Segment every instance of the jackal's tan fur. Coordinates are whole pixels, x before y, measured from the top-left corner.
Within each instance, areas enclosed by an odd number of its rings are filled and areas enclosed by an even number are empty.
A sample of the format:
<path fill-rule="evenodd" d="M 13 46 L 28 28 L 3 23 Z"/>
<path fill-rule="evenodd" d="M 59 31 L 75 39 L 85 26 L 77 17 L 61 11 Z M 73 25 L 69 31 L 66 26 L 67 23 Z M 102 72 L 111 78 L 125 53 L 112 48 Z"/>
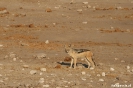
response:
<path fill-rule="evenodd" d="M 72 66 L 74 62 L 74 68 L 76 68 L 77 59 L 80 58 L 85 58 L 85 60 L 86 60 L 88 64 L 88 69 L 91 65 L 91 68 L 89 69 L 94 69 L 95 67 L 94 62 L 92 60 L 93 53 L 90 51 L 86 49 L 73 49 L 70 44 L 68 47 L 66 44 L 65 46 L 65 50 L 72 58 L 71 57 L 71 62 L 70 69 Z"/>

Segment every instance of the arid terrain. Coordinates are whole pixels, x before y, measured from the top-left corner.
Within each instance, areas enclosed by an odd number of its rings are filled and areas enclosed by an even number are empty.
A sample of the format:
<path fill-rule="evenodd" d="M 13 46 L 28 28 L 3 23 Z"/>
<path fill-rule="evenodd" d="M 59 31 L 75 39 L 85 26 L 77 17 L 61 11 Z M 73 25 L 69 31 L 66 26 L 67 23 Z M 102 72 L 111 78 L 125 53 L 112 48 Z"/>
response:
<path fill-rule="evenodd" d="M 133 88 L 133 0 L 0 0 L 0 88 Z M 71 59 L 69 55 L 65 52 L 64 45 L 69 45 L 67 44 L 72 44 L 74 48 L 81 49 L 79 48 L 91 50 L 94 54 L 93 59 L 95 63 L 96 67 L 92 70 L 87 68 L 87 64 L 83 58 L 77 60 L 77 69 L 69 68 Z"/>

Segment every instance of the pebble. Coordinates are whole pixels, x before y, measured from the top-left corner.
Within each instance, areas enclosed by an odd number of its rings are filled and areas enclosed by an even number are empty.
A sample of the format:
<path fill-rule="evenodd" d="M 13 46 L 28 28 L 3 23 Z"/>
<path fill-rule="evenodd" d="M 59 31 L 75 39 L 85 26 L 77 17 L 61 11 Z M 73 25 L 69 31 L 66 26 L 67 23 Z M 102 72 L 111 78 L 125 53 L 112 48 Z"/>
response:
<path fill-rule="evenodd" d="M 35 70 L 31 70 L 30 73 L 32 75 L 37 73 L 37 71 Z"/>
<path fill-rule="evenodd" d="M 5 81 L 1 80 L 0 81 L 2 83 Z"/>
<path fill-rule="evenodd" d="M 16 61 L 17 59 L 18 58 L 13 58 L 13 61 Z"/>
<path fill-rule="evenodd" d="M 80 73 L 83 75 L 85 75 L 87 73 L 83 71 L 83 72 Z"/>
<path fill-rule="evenodd" d="M 16 57 L 16 53 L 15 55 L 12 51 L 9 56 L 11 58 L 15 58 Z"/>
<path fill-rule="evenodd" d="M 127 66 L 127 69 L 130 69 L 130 66 Z"/>
<path fill-rule="evenodd" d="M 45 44 L 49 44 L 49 40 L 47 40 L 46 39 Z"/>
<path fill-rule="evenodd" d="M 1 45 L 0 43 L 0 47 L 3 47 L 2 43 Z"/>
<path fill-rule="evenodd" d="M 103 82 L 105 80 L 103 79 L 99 79 L 99 81 Z"/>
<path fill-rule="evenodd" d="M 91 5 L 86 6 L 89 8 L 91 8 Z"/>
<path fill-rule="evenodd" d="M 23 65 L 23 68 L 29 68 L 29 65 Z"/>
<path fill-rule="evenodd" d="M 82 24 L 87 24 L 89 22 L 82 22 Z"/>
<path fill-rule="evenodd" d="M 88 2 L 83 2 L 83 4 L 88 4 Z"/>
<path fill-rule="evenodd" d="M 40 75 L 44 74 L 42 73 L 41 71 Z"/>
<path fill-rule="evenodd" d="M 44 87 L 49 87 L 49 85 L 47 84 L 45 85 L 42 86 Z"/>
<path fill-rule="evenodd" d="M 40 78 L 39 81 L 39 83 L 44 83 L 44 78 Z"/>
<path fill-rule="evenodd" d="M 46 12 L 51 12 L 53 11 L 49 8 L 45 9 Z"/>
<path fill-rule="evenodd" d="M 46 54 L 44 53 L 40 53 L 36 55 L 35 58 L 39 59 L 46 58 Z"/>
<path fill-rule="evenodd" d="M 102 72 L 102 76 L 105 76 L 105 72 Z"/>
<path fill-rule="evenodd" d="M 115 58 L 115 60 L 118 60 L 118 58 Z"/>
<path fill-rule="evenodd" d="M 114 71 L 115 69 L 114 68 L 110 68 L 110 71 Z"/>
<path fill-rule="evenodd" d="M 45 70 L 46 72 L 46 68 L 40 68 L 40 70 L 44 72 Z"/>
<path fill-rule="evenodd" d="M 86 81 L 86 79 L 84 78 L 81 79 L 84 81 Z"/>
<path fill-rule="evenodd" d="M 82 12 L 83 10 L 82 9 L 78 9 L 77 12 Z"/>
<path fill-rule="evenodd" d="M 97 74 L 98 77 L 100 77 L 100 74 Z"/>

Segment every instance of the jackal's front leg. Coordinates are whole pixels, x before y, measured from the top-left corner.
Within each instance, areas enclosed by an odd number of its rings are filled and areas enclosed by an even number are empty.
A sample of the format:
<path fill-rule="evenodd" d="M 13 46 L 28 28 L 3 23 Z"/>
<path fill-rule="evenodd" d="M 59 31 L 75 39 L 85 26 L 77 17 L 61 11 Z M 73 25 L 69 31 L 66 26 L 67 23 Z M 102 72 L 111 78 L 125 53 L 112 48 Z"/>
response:
<path fill-rule="evenodd" d="M 70 68 L 72 68 L 73 63 L 73 59 L 72 57 L 71 62 Z"/>

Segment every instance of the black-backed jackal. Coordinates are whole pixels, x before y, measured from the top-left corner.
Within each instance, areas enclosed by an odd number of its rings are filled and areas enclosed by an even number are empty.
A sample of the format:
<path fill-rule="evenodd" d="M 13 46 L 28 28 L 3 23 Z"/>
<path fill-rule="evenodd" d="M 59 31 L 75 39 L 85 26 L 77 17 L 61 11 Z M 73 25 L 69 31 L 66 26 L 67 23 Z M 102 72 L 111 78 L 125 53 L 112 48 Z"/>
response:
<path fill-rule="evenodd" d="M 74 62 L 74 68 L 76 68 L 77 59 L 80 58 L 85 58 L 85 59 L 88 64 L 88 69 L 91 65 L 91 68 L 89 69 L 94 69 L 95 67 L 94 62 L 92 60 L 93 53 L 89 50 L 85 49 L 74 49 L 70 46 L 72 45 L 66 46 L 65 44 L 65 52 L 69 54 L 71 57 L 71 63 L 70 67 L 71 69 Z"/>

